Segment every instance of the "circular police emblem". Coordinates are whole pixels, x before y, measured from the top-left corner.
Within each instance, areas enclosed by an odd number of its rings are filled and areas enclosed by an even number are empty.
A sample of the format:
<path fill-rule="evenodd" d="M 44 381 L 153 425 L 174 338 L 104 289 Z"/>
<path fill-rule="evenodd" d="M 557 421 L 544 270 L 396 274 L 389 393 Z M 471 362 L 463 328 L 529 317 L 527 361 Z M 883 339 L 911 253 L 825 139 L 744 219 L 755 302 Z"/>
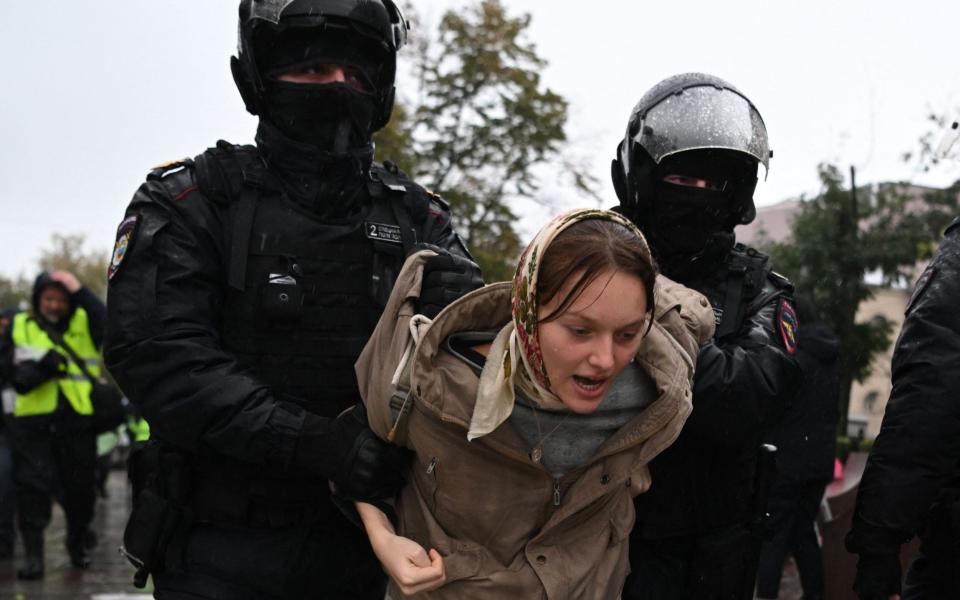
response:
<path fill-rule="evenodd" d="M 138 221 L 138 215 L 133 215 L 124 219 L 118 227 L 117 235 L 114 249 L 108 269 L 108 280 L 112 280 L 118 271 L 124 259 L 131 249 L 135 236 L 136 228 Z"/>

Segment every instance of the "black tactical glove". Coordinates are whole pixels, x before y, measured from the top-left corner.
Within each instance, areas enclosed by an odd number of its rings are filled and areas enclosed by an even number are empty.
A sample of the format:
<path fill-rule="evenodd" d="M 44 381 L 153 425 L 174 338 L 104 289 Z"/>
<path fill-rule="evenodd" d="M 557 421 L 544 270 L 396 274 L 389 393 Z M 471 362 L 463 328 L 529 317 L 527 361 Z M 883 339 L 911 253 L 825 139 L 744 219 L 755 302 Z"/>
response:
<path fill-rule="evenodd" d="M 415 247 L 414 251 L 429 249 L 435 251 L 439 255 L 431 257 L 425 262 L 423 270 L 423 281 L 420 297 L 419 312 L 430 319 L 434 318 L 446 306 L 470 292 L 483 286 L 484 282 L 479 266 L 469 259 L 456 255 L 433 245 L 422 244 Z"/>
<path fill-rule="evenodd" d="M 857 566 L 857 572 L 853 588 L 861 600 L 887 600 L 892 595 L 899 594 L 901 589 L 901 569 L 899 558 L 896 554 L 861 554 Z"/>
<path fill-rule="evenodd" d="M 335 418 L 334 425 L 345 452 L 331 478 L 336 486 L 338 495 L 350 500 L 368 500 L 392 498 L 397 494 L 404 483 L 403 474 L 412 457 L 412 452 L 379 439 L 368 426 L 364 406 L 359 403 Z"/>
<path fill-rule="evenodd" d="M 61 354 L 55 350 L 50 349 L 38 362 L 38 366 L 41 372 L 48 377 L 53 377 L 59 374 L 60 370 L 60 367 L 66 363 L 66 358 Z"/>

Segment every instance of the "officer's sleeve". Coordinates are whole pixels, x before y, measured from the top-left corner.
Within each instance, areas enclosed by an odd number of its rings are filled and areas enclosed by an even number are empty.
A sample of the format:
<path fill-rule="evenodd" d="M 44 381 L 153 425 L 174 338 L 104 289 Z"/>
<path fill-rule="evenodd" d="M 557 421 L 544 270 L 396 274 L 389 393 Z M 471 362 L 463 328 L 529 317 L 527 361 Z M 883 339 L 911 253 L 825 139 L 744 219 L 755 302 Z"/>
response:
<path fill-rule="evenodd" d="M 222 455 L 255 464 L 286 468 L 301 461 L 313 473 L 333 470 L 329 449 L 343 442 L 331 434 L 331 420 L 306 414 L 297 404 L 276 400 L 268 386 L 248 369 L 243 369 L 221 345 L 218 329 L 226 278 L 222 216 L 199 193 L 175 200 L 160 181 L 147 181 L 136 194 L 123 223 L 136 219 L 127 252 L 120 263 L 113 265 L 108 297 L 108 321 L 104 347 L 105 364 L 120 386 L 150 424 L 152 435 L 189 452 Z M 298 455 L 300 441 L 312 450 Z"/>
<path fill-rule="evenodd" d="M 960 318 L 955 307 L 960 294 L 960 230 L 955 230 L 943 243 L 939 252 L 918 283 L 896 346 L 892 363 L 892 389 L 879 435 L 871 452 L 859 489 L 852 533 L 848 539 L 848 549 L 863 554 L 894 553 L 917 532 L 923 515 L 929 508 L 946 477 L 956 475 L 960 457 L 960 338 Z"/>
<path fill-rule="evenodd" d="M 428 218 L 426 219 L 424 237 L 428 243 L 442 248 L 453 254 L 463 257 L 475 262 L 459 234 L 454 229 L 448 206 L 434 195 L 430 200 L 428 206 Z"/>
<path fill-rule="evenodd" d="M 97 348 L 101 349 L 106 319 L 106 305 L 92 291 L 84 287 L 76 293 L 74 298 L 77 304 L 86 311 L 88 318 L 88 326 L 89 332 L 94 343 Z"/>
<path fill-rule="evenodd" d="M 735 445 L 742 442 L 742 436 L 760 431 L 768 426 L 781 414 L 786 402 L 796 393 L 801 377 L 799 366 L 787 346 L 780 328 L 791 325 L 780 322 L 785 309 L 792 314 L 792 306 L 784 294 L 765 291 L 760 300 L 750 307 L 740 331 L 721 340 L 714 339 L 703 346 L 698 356 L 693 393 L 694 410 L 685 427 L 698 436 L 707 438 L 720 445 Z"/>

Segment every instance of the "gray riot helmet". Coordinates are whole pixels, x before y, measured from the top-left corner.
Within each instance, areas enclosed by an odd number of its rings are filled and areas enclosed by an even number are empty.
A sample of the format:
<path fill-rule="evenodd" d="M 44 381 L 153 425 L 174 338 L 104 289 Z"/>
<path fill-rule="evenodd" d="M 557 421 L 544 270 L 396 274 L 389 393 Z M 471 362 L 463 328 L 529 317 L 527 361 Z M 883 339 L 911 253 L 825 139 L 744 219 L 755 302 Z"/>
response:
<path fill-rule="evenodd" d="M 305 65 L 310 60 L 344 63 L 362 72 L 369 85 L 373 108 L 364 124 L 370 134 L 384 127 L 390 119 L 395 97 L 396 53 L 406 43 L 409 26 L 398 6 L 391 0 L 241 0 L 239 7 L 239 30 L 238 53 L 231 64 L 235 80 L 249 112 L 272 120 L 270 101 L 268 97 L 269 71 L 280 66 L 294 66 L 296 60 Z"/>
<path fill-rule="evenodd" d="M 722 225 L 747 224 L 755 218 L 756 210 L 753 201 L 758 164 L 762 164 L 767 172 L 772 153 L 769 147 L 765 124 L 754 104 L 733 85 L 715 76 L 698 73 L 687 73 L 669 77 L 651 88 L 640 100 L 631 113 L 625 138 L 619 145 L 612 167 L 613 182 L 623 210 L 642 226 L 648 220 L 656 198 L 655 184 L 665 173 L 666 164 L 691 161 L 692 157 L 701 156 L 701 164 L 710 164 L 727 163 L 721 184 L 726 194 L 731 200 L 731 222 Z"/>

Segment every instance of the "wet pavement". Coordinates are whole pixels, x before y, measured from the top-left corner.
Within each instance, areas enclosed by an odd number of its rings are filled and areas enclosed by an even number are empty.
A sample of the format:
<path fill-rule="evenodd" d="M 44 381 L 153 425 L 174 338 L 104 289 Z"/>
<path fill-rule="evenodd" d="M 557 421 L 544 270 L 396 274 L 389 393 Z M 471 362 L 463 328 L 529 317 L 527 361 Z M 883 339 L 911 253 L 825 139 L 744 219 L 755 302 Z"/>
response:
<path fill-rule="evenodd" d="M 796 566 L 792 559 L 788 559 L 785 565 L 781 581 L 780 592 L 778 596 L 778 600 L 801 600 L 802 596 L 802 590 L 800 585 L 799 576 Z"/>
<path fill-rule="evenodd" d="M 38 600 L 42 599 L 61 600 L 119 600 L 152 598 L 150 594 L 132 587 L 132 567 L 118 552 L 129 504 L 129 491 L 126 486 L 125 473 L 118 470 L 111 473 L 107 486 L 108 498 L 98 499 L 94 527 L 99 537 L 99 544 L 92 552 L 92 566 L 88 571 L 72 569 L 64 544 L 66 533 L 64 516 L 58 506 L 54 505 L 53 520 L 45 535 L 45 578 L 38 581 L 23 582 L 16 579 L 15 571 L 22 559 L 22 546 L 18 538 L 15 559 L 0 561 L 0 600 Z"/>
<path fill-rule="evenodd" d="M 22 559 L 22 548 L 18 540 L 16 554 L 13 560 L 0 561 L 0 600 L 127 600 L 152 598 L 148 590 L 138 590 L 132 586 L 133 569 L 118 552 L 131 498 L 123 470 L 111 472 L 107 487 L 108 498 L 98 500 L 94 527 L 99 537 L 99 543 L 92 553 L 92 567 L 85 571 L 71 568 L 65 546 L 65 523 L 62 511 L 55 504 L 52 523 L 46 532 L 45 578 L 39 581 L 23 582 L 16 579 L 15 572 Z M 779 600 L 800 600 L 801 594 L 796 569 L 791 561 L 785 567 Z"/>

